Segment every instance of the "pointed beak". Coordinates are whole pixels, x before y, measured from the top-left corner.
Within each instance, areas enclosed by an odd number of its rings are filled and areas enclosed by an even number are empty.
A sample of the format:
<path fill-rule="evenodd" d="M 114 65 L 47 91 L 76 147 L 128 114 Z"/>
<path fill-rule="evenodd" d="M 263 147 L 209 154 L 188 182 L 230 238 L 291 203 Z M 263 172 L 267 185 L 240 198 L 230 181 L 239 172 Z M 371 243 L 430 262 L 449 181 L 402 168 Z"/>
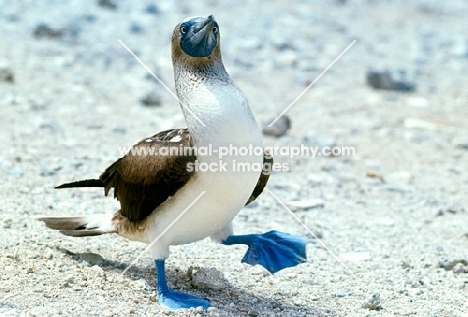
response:
<path fill-rule="evenodd" d="M 199 18 L 194 21 L 189 33 L 181 42 L 181 46 L 185 53 L 190 56 L 195 57 L 207 57 L 211 55 L 213 51 L 217 44 L 217 31 L 214 31 L 217 24 L 215 20 L 213 14 L 205 18 Z"/>

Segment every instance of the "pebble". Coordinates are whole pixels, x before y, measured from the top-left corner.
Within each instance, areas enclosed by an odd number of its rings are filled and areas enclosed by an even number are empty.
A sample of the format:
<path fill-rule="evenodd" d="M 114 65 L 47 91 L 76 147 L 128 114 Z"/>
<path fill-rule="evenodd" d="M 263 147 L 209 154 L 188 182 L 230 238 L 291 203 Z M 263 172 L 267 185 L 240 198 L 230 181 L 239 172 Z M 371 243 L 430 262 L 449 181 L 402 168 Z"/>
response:
<path fill-rule="evenodd" d="M 438 125 L 434 123 L 430 122 L 417 118 L 409 118 L 404 121 L 404 127 L 408 129 L 413 129 L 432 130 L 436 130 L 438 129 Z"/>
<path fill-rule="evenodd" d="M 117 5 L 114 1 L 110 0 L 98 0 L 98 5 L 105 8 L 112 10 L 116 10 L 117 9 Z"/>
<path fill-rule="evenodd" d="M 420 97 L 412 97 L 407 99 L 407 104 L 412 107 L 417 108 L 426 108 L 428 104 L 428 100 L 424 98 Z"/>
<path fill-rule="evenodd" d="M 13 83 L 14 81 L 14 75 L 12 71 L 7 67 L 0 67 L 0 82 L 6 82 Z"/>
<path fill-rule="evenodd" d="M 397 91 L 404 92 L 410 92 L 415 90 L 416 85 L 413 83 L 406 80 L 406 73 L 403 71 L 378 71 L 368 70 L 366 73 L 366 84 L 371 87 L 377 89 Z"/>
<path fill-rule="evenodd" d="M 105 277 L 105 273 L 103 269 L 99 266 L 97 265 L 93 265 L 89 270 L 90 273 L 95 276 L 101 277 Z"/>
<path fill-rule="evenodd" d="M 453 270 L 452 268 L 453 273 L 457 274 L 462 273 L 468 273 L 468 266 L 465 265 L 459 262 L 455 266 L 454 264 Z"/>
<path fill-rule="evenodd" d="M 75 39 L 79 34 L 81 30 L 79 22 L 72 21 L 68 25 L 64 26 L 51 26 L 45 23 L 41 23 L 37 25 L 33 32 L 34 37 L 38 38 L 59 39 Z"/>
<path fill-rule="evenodd" d="M 285 135 L 287 131 L 291 129 L 292 125 L 292 122 L 288 115 L 282 115 L 270 128 L 269 126 L 273 120 L 276 120 L 274 118 L 265 123 L 263 127 L 263 134 L 269 136 L 275 137 L 277 138 Z"/>
<path fill-rule="evenodd" d="M 150 4 L 145 7 L 145 11 L 146 13 L 156 15 L 160 13 L 160 12 L 158 8 L 155 4 Z"/>
<path fill-rule="evenodd" d="M 457 259 L 451 260 L 444 258 L 439 261 L 439 266 L 440 268 L 444 268 L 447 271 L 449 271 L 453 269 L 457 264 L 468 265 L 468 261 L 463 259 Z"/>
<path fill-rule="evenodd" d="M 377 294 L 374 294 L 370 300 L 363 304 L 363 308 L 366 308 L 370 310 L 377 310 L 377 311 L 382 309 L 380 297 L 380 294 L 376 293 Z"/>
<path fill-rule="evenodd" d="M 335 296 L 338 297 L 345 297 L 350 296 L 354 293 L 350 290 L 344 289 L 346 290 L 340 290 L 335 293 Z"/>
<path fill-rule="evenodd" d="M 71 284 L 75 283 L 74 282 L 74 275 L 72 274 L 68 275 L 67 276 L 65 279 L 65 282 Z"/>
<path fill-rule="evenodd" d="M 132 21 L 130 25 L 130 32 L 136 34 L 142 33 L 143 29 L 143 27 L 138 22 Z"/>
<path fill-rule="evenodd" d="M 289 201 L 285 203 L 292 211 L 307 210 L 313 209 L 316 208 L 322 208 L 325 206 L 325 202 L 321 199 L 308 199 L 310 200 L 294 201 Z"/>
<path fill-rule="evenodd" d="M 161 104 L 161 97 L 159 91 L 154 90 L 148 93 L 142 98 L 140 100 L 141 103 L 146 106 L 152 106 L 150 107 L 156 106 L 160 106 Z"/>
<path fill-rule="evenodd" d="M 408 290 L 408 294 L 411 296 L 418 296 L 423 294 L 424 293 L 422 289 L 418 288 L 411 288 Z"/>

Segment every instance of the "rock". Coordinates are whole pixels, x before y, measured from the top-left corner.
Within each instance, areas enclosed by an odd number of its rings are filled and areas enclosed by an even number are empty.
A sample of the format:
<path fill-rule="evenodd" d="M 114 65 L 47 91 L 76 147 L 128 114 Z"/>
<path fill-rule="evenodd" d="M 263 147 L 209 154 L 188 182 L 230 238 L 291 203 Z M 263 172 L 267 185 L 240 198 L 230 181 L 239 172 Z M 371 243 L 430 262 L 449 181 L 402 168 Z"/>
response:
<path fill-rule="evenodd" d="M 467 260 L 461 259 L 450 260 L 445 258 L 444 258 L 439 261 L 439 266 L 440 268 L 444 268 L 447 271 L 453 270 L 454 267 L 459 263 L 465 266 L 467 266 L 468 264 Z"/>
<path fill-rule="evenodd" d="M 156 106 L 160 106 L 161 104 L 161 97 L 158 90 L 153 90 L 147 94 L 141 99 L 140 100 L 141 103 L 146 106 L 152 106 L 150 107 Z"/>
<path fill-rule="evenodd" d="M 346 252 L 348 253 L 343 253 L 339 255 L 338 256 L 339 259 L 345 262 L 357 262 L 369 260 L 371 259 L 371 256 L 369 252 Z"/>
<path fill-rule="evenodd" d="M 217 270 L 213 268 L 202 268 L 195 271 L 191 274 L 191 284 L 195 287 L 201 289 L 222 290 L 226 288 L 226 282 L 223 274 Z"/>
<path fill-rule="evenodd" d="M 93 265 L 89 270 L 89 271 L 91 274 L 91 275 L 100 277 L 105 278 L 106 276 L 105 272 L 104 271 L 101 267 L 97 265 Z"/>
<path fill-rule="evenodd" d="M 145 11 L 146 13 L 156 15 L 160 13 L 160 12 L 158 8 L 155 4 L 150 4 L 145 7 Z"/>
<path fill-rule="evenodd" d="M 350 296 L 354 293 L 350 290 L 344 289 L 346 290 L 340 290 L 335 293 L 335 297 L 345 297 Z"/>
<path fill-rule="evenodd" d="M 67 276 L 65 279 L 65 282 L 71 284 L 73 284 L 75 280 L 74 277 L 74 275 L 72 274 L 68 275 Z"/>
<path fill-rule="evenodd" d="M 136 34 L 142 33 L 143 29 L 143 28 L 138 22 L 132 21 L 130 25 L 130 32 Z"/>
<path fill-rule="evenodd" d="M 406 73 L 403 71 L 376 71 L 368 70 L 366 73 L 366 84 L 376 89 L 388 90 L 406 92 L 410 92 L 415 90 L 415 84 L 406 80 Z"/>
<path fill-rule="evenodd" d="M 422 289 L 420 288 L 411 288 L 410 290 L 409 288 L 408 294 L 411 296 L 418 296 L 423 294 L 424 293 Z"/>
<path fill-rule="evenodd" d="M 4 82 L 13 83 L 14 81 L 14 75 L 12 71 L 8 68 L 4 66 L 0 67 L 0 82 Z"/>
<path fill-rule="evenodd" d="M 371 310 L 376 310 L 378 311 L 382 309 L 380 298 L 380 294 L 376 293 L 377 294 L 374 294 L 370 300 L 365 303 L 364 303 L 362 307 Z"/>
<path fill-rule="evenodd" d="M 46 24 L 39 24 L 34 30 L 33 35 L 37 38 L 61 38 L 63 35 L 63 31 L 60 29 L 51 27 Z"/>
<path fill-rule="evenodd" d="M 388 226 L 394 226 L 395 224 L 395 220 L 391 218 L 383 217 L 382 218 L 378 218 L 376 222 L 381 225 Z"/>
<path fill-rule="evenodd" d="M 379 172 L 375 171 L 367 171 L 366 173 L 366 177 L 371 178 L 375 178 L 379 179 L 383 184 L 385 182 L 383 174 Z"/>
<path fill-rule="evenodd" d="M 118 5 L 111 0 L 98 0 L 98 5 L 105 8 L 112 10 L 116 10 Z"/>
<path fill-rule="evenodd" d="M 438 125 L 434 123 L 426 121 L 421 119 L 415 118 L 409 118 L 404 121 L 404 127 L 408 129 L 413 129 L 432 130 L 436 130 L 438 129 Z"/>
<path fill-rule="evenodd" d="M 285 135 L 287 131 L 291 129 L 292 123 L 291 119 L 286 115 L 282 115 L 270 128 L 269 126 L 274 119 L 273 119 L 264 125 L 263 130 L 263 134 L 268 136 L 272 136 L 277 138 Z"/>
<path fill-rule="evenodd" d="M 88 262 L 91 265 L 98 265 L 102 264 L 103 260 L 102 256 L 98 255 L 100 254 L 90 253 L 84 253 L 80 254 L 80 260 Z"/>
<path fill-rule="evenodd" d="M 468 273 L 468 266 L 462 264 L 462 263 L 458 263 L 454 265 L 453 270 L 452 268 L 453 273 L 457 274 L 462 273 Z"/>
<path fill-rule="evenodd" d="M 413 98 L 408 98 L 407 103 L 410 106 L 417 108 L 423 108 L 427 107 L 428 103 L 428 100 L 424 98 L 420 97 L 411 97 Z"/>
<path fill-rule="evenodd" d="M 325 204 L 325 202 L 321 199 L 308 199 L 310 200 L 294 201 L 290 201 L 286 202 L 287 206 L 293 210 L 291 211 L 307 210 L 315 208 L 323 208 Z"/>
<path fill-rule="evenodd" d="M 39 24 L 34 30 L 33 33 L 34 37 L 39 38 L 44 38 L 61 40 L 66 39 L 73 39 L 77 37 L 80 32 L 80 24 L 73 22 L 68 25 L 61 27 L 55 26 L 51 26 L 47 24 L 43 23 Z"/>

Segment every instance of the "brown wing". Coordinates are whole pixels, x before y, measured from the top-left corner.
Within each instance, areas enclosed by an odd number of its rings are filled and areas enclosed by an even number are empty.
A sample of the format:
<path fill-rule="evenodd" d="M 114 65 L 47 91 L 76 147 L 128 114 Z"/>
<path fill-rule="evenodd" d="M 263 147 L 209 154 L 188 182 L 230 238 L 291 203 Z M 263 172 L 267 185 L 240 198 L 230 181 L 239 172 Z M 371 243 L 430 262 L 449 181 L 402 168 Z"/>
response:
<path fill-rule="evenodd" d="M 273 163 L 273 158 L 268 151 L 264 150 L 263 166 L 262 173 L 261 173 L 258 181 L 254 190 L 246 204 L 247 205 L 249 204 L 257 198 L 263 191 L 263 190 L 267 183 L 271 174 L 271 170 Z"/>
<path fill-rule="evenodd" d="M 109 192 L 110 188 L 114 188 L 114 197 L 120 201 L 121 205 L 120 214 L 133 222 L 141 221 L 151 214 L 155 208 L 172 196 L 189 181 L 194 172 L 187 172 L 187 164 L 195 161 L 196 157 L 191 153 L 176 153 L 179 155 L 168 155 L 175 152 L 193 145 L 188 129 L 175 129 L 161 132 L 151 137 L 146 138 L 135 144 L 127 155 L 119 159 L 105 170 L 100 176 L 105 188 L 105 195 Z"/>

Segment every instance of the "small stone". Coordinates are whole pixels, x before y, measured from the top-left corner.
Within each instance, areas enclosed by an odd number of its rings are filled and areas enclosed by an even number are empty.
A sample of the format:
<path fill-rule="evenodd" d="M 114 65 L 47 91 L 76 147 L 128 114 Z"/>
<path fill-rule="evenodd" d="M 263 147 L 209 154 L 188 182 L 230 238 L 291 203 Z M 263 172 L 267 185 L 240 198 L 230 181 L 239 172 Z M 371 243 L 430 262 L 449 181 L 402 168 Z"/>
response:
<path fill-rule="evenodd" d="M 153 90 L 145 95 L 140 101 L 143 105 L 148 106 L 160 106 L 161 104 L 161 98 L 159 92 L 155 90 Z"/>
<path fill-rule="evenodd" d="M 294 201 L 290 201 L 286 202 L 287 206 L 293 210 L 291 211 L 307 210 L 317 208 L 322 208 L 325 206 L 325 202 L 321 199 L 308 199 L 310 200 Z"/>
<path fill-rule="evenodd" d="M 74 275 L 71 274 L 69 275 L 65 278 L 65 282 L 71 284 L 75 283 L 74 282 Z"/>
<path fill-rule="evenodd" d="M 354 293 L 350 290 L 344 289 L 346 290 L 340 290 L 335 293 L 335 296 L 338 297 L 345 297 L 350 296 Z"/>
<path fill-rule="evenodd" d="M 439 266 L 440 268 L 444 268 L 447 271 L 453 270 L 454 266 L 460 263 L 465 266 L 467 266 L 468 264 L 468 263 L 466 260 L 462 259 L 449 260 L 445 258 L 444 258 L 439 261 Z"/>
<path fill-rule="evenodd" d="M 366 84 L 376 89 L 389 90 L 405 92 L 415 91 L 415 84 L 406 80 L 406 73 L 403 71 L 376 71 L 368 70 L 366 73 Z"/>
<path fill-rule="evenodd" d="M 464 273 L 468 273 L 468 266 L 466 266 L 461 263 L 457 263 L 453 268 L 453 270 L 452 268 L 453 273 L 457 274 Z"/>
<path fill-rule="evenodd" d="M 102 256 L 98 255 L 100 254 L 90 253 L 84 253 L 80 254 L 80 260 L 88 262 L 89 264 L 94 266 L 102 264 L 103 260 Z"/>
<path fill-rule="evenodd" d="M 263 134 L 269 136 L 275 137 L 277 138 L 285 135 L 287 131 L 291 129 L 292 123 L 291 119 L 286 115 L 282 115 L 271 127 L 269 126 L 274 119 L 273 119 L 264 125 L 263 130 Z"/>
<path fill-rule="evenodd" d="M 58 28 L 54 28 L 46 24 L 42 23 L 41 23 L 34 29 L 33 34 L 36 38 L 59 38 L 63 36 L 63 32 L 62 30 Z"/>
<path fill-rule="evenodd" d="M 202 313 L 204 310 L 205 309 L 201 306 L 197 306 L 199 307 L 196 307 L 195 311 L 198 313 Z"/>
<path fill-rule="evenodd" d="M 224 274 L 213 268 L 202 268 L 193 272 L 191 276 L 191 284 L 195 287 L 201 289 L 222 290 L 226 288 L 226 284 Z"/>
<path fill-rule="evenodd" d="M 382 217 L 377 219 L 377 223 L 385 226 L 394 226 L 395 224 L 395 220 L 391 218 Z"/>
<path fill-rule="evenodd" d="M 146 13 L 156 15 L 160 13 L 160 12 L 158 8 L 155 4 L 150 4 L 146 6 L 145 11 Z"/>
<path fill-rule="evenodd" d="M 105 8 L 112 10 L 116 10 L 117 8 L 117 4 L 116 4 L 111 0 L 98 0 L 98 5 Z"/>
<path fill-rule="evenodd" d="M 252 317 L 256 317 L 260 315 L 259 314 L 257 311 L 248 311 L 248 315 Z"/>
<path fill-rule="evenodd" d="M 409 106 L 411 106 L 415 108 L 423 108 L 427 107 L 428 103 L 428 100 L 424 98 L 420 97 L 415 97 L 411 98 L 408 98 L 407 102 Z"/>
<path fill-rule="evenodd" d="M 370 310 L 376 310 L 378 311 L 382 309 L 380 298 L 380 294 L 376 293 L 377 294 L 374 294 L 370 300 L 363 304 L 363 308 L 366 308 Z"/>
<path fill-rule="evenodd" d="M 379 172 L 375 171 L 367 171 L 366 173 L 366 177 L 371 178 L 376 178 L 380 180 L 381 182 L 385 182 L 383 174 Z"/>
<path fill-rule="evenodd" d="M 411 288 L 410 290 L 409 288 L 408 294 L 411 296 L 418 296 L 423 294 L 424 293 L 422 289 L 418 288 Z"/>
<path fill-rule="evenodd" d="M 431 130 L 436 130 L 438 129 L 438 125 L 434 123 L 426 121 L 421 119 L 415 118 L 409 118 L 404 121 L 404 127 L 408 129 L 412 129 Z"/>
<path fill-rule="evenodd" d="M 14 81 L 14 75 L 12 71 L 9 68 L 5 67 L 0 67 L 0 82 L 6 82 L 13 83 Z"/>
<path fill-rule="evenodd" d="M 104 271 L 100 266 L 96 265 L 93 265 L 89 270 L 89 271 L 93 276 L 105 278 L 106 276 L 105 272 Z"/>
<path fill-rule="evenodd" d="M 409 262 L 405 260 L 403 260 L 401 266 L 403 269 L 407 269 L 411 268 L 411 266 Z"/>
<path fill-rule="evenodd" d="M 142 33 L 143 29 L 143 28 L 138 22 L 132 21 L 130 25 L 130 32 L 136 34 Z"/>

